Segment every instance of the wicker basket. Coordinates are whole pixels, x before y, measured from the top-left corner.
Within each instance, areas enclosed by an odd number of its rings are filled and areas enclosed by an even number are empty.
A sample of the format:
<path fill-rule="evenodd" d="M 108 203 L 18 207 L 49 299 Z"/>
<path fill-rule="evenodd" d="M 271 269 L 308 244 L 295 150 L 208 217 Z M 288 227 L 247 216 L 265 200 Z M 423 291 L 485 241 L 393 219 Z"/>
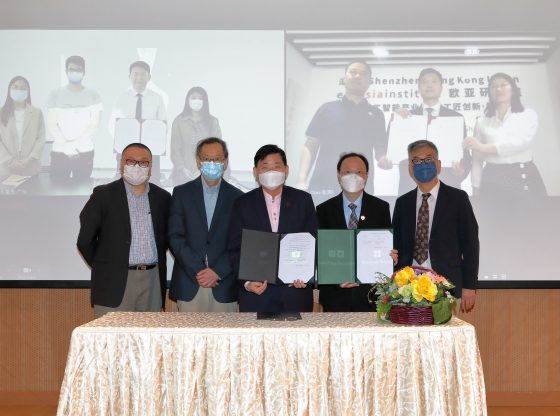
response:
<path fill-rule="evenodd" d="M 434 325 L 432 310 L 432 306 L 411 306 L 393 305 L 389 312 L 389 317 L 391 322 L 399 324 L 418 325 Z"/>

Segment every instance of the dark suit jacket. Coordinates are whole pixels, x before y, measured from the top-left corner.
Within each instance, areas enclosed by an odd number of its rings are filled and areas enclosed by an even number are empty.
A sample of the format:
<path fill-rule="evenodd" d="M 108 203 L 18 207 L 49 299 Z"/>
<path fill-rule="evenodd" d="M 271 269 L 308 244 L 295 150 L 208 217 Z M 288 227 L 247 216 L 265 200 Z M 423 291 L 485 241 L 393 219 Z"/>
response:
<path fill-rule="evenodd" d="M 320 287 L 320 302 L 323 306 L 325 312 L 362 311 L 370 311 L 375 310 L 374 306 L 370 305 L 367 299 L 367 295 L 371 286 L 369 285 L 362 285 L 355 288 L 343 289 L 336 285 L 325 285 Z M 369 194 L 364 192 L 362 202 L 360 216 L 357 229 L 386 229 L 391 228 L 391 221 L 389 204 L 382 200 Z M 342 193 L 317 206 L 317 214 L 319 229 L 346 229 L 347 225 L 344 214 L 343 201 Z"/>
<path fill-rule="evenodd" d="M 212 289 L 214 297 L 218 302 L 224 303 L 237 301 L 237 283 L 231 267 L 227 250 L 227 237 L 232 207 L 235 199 L 244 193 L 223 180 L 221 181 L 215 208 L 211 223 L 210 229 L 208 229 L 204 201 L 202 179 L 198 178 L 175 188 L 172 196 L 168 228 L 169 246 L 175 258 L 170 288 L 170 297 L 177 300 L 190 301 L 196 296 L 199 286 L 196 280 L 196 274 L 205 267 L 205 260 L 207 255 L 208 266 L 217 273 L 221 280 L 217 286 Z"/>
<path fill-rule="evenodd" d="M 236 276 L 238 275 L 239 266 L 242 230 L 247 229 L 272 232 L 265 200 L 262 188 L 259 187 L 239 197 L 234 203 L 230 225 L 228 249 L 230 253 L 230 257 Z M 317 228 L 317 220 L 314 205 L 310 194 L 285 185 L 282 192 L 278 233 L 311 232 L 315 237 Z M 280 290 L 281 285 L 269 285 L 265 292 L 266 297 L 247 292 L 241 284 L 239 303 L 240 311 L 251 311 L 282 312 L 287 310 L 268 310 L 262 303 L 269 300 L 273 303 L 280 301 L 277 297 L 286 296 L 286 291 Z M 294 303 L 298 304 L 298 297 L 311 289 L 309 284 L 307 289 L 284 288 L 294 297 Z"/>
<path fill-rule="evenodd" d="M 93 304 L 111 307 L 118 307 L 122 300 L 127 280 L 131 239 L 131 225 L 125 185 L 122 179 L 96 187 L 80 214 L 80 230 L 77 242 L 77 247 L 84 259 L 91 268 L 91 300 Z M 164 305 L 167 273 L 166 266 L 167 239 L 166 234 L 167 222 L 170 194 L 162 188 L 150 183 L 148 196 L 158 257 L 158 263 L 162 300 Z"/>
<path fill-rule="evenodd" d="M 429 253 L 432 269 L 452 282 L 456 287 L 453 291 L 456 296 L 460 297 L 462 288 L 476 289 L 478 275 L 479 257 L 478 225 L 470 202 L 466 192 L 446 185 L 440 181 L 440 187 L 436 203 L 429 240 Z M 394 243 L 394 248 L 398 250 L 398 262 L 396 269 L 412 265 L 416 226 L 416 206 L 417 188 L 396 199 L 393 217 Z"/>

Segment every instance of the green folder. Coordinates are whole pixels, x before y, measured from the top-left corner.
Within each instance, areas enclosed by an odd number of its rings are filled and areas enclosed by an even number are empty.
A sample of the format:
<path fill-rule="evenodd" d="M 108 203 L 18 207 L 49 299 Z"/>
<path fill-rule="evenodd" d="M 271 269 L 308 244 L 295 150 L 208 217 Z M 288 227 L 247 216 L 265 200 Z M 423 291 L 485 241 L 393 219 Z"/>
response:
<path fill-rule="evenodd" d="M 345 282 L 355 282 L 356 270 L 355 246 L 356 242 L 355 234 L 355 230 L 350 229 L 342 230 L 332 230 L 318 229 L 317 258 L 317 272 L 318 284 L 339 284 Z"/>
<path fill-rule="evenodd" d="M 340 284 L 344 282 L 356 282 L 360 283 L 356 276 L 361 273 L 361 276 L 367 276 L 367 281 L 375 277 L 375 272 L 389 273 L 390 276 L 392 269 L 392 261 L 389 256 L 382 260 L 382 265 L 380 266 L 379 260 L 383 253 L 378 249 L 368 252 L 368 245 L 362 246 L 362 259 L 360 265 L 357 264 L 357 237 L 360 232 L 365 231 L 385 231 L 381 229 L 374 230 L 358 229 L 319 229 L 317 236 L 317 281 L 319 285 L 334 284 Z M 391 250 L 387 247 L 387 251 Z"/>

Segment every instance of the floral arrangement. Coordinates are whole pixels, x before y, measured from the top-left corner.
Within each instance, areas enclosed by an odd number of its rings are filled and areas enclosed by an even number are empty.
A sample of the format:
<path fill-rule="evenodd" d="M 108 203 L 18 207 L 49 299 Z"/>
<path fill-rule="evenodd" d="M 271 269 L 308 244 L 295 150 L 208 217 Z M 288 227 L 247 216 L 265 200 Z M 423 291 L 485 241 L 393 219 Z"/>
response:
<path fill-rule="evenodd" d="M 419 306 L 430 307 L 433 315 L 433 323 L 438 324 L 445 323 L 451 319 L 452 314 L 451 310 L 456 298 L 452 296 L 449 290 L 455 286 L 444 277 L 435 273 L 433 270 L 421 267 L 411 267 L 407 266 L 397 271 L 390 277 L 382 274 L 378 274 L 380 281 L 374 285 L 370 291 L 370 296 L 373 292 L 378 296 L 376 302 L 378 318 L 385 320 L 390 320 L 392 306 L 418 307 Z"/>

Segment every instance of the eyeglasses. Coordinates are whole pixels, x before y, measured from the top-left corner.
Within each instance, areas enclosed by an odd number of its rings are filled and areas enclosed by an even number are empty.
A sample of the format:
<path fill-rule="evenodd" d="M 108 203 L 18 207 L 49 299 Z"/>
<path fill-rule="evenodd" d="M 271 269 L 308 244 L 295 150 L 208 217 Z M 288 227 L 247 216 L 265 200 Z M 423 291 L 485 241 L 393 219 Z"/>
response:
<path fill-rule="evenodd" d="M 431 156 L 429 156 L 425 158 L 415 158 L 411 160 L 411 164 L 415 165 L 426 164 L 434 163 L 437 161 Z"/>
<path fill-rule="evenodd" d="M 205 156 L 201 156 L 203 157 L 200 157 L 201 162 L 208 162 L 223 163 L 225 162 L 225 158 L 223 157 L 215 157 L 213 158 Z"/>
<path fill-rule="evenodd" d="M 134 166 L 138 164 L 140 167 L 144 168 L 149 167 L 151 162 L 143 160 L 144 161 L 139 161 L 132 159 L 126 159 L 125 162 L 127 166 Z"/>

